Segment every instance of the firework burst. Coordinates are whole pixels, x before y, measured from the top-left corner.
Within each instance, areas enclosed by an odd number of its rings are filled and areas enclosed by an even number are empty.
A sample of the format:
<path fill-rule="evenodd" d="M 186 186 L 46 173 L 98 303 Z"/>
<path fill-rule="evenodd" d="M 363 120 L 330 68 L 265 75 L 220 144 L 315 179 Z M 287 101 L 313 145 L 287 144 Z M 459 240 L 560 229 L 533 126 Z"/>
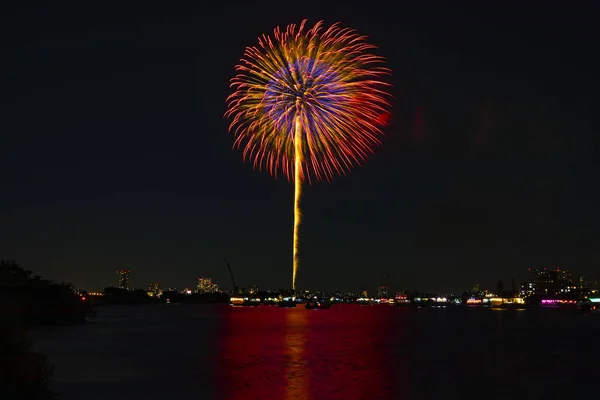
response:
<path fill-rule="evenodd" d="M 225 115 L 231 119 L 230 130 L 235 136 L 234 146 L 242 149 L 244 159 L 252 162 L 256 169 L 265 169 L 276 178 L 280 173 L 295 182 L 293 262 L 293 288 L 295 286 L 298 263 L 298 231 L 301 215 L 300 206 L 302 181 L 329 180 L 336 174 L 343 174 L 366 159 L 377 145 L 388 115 L 388 85 L 382 79 L 391 72 L 383 66 L 384 59 L 371 53 L 376 47 L 366 42 L 366 38 L 352 29 L 335 24 L 326 30 L 321 22 L 306 30 L 306 20 L 299 25 L 291 24 L 283 31 L 276 27 L 272 36 L 263 35 L 259 38 L 258 46 L 248 47 L 236 68 L 237 74 L 231 81 L 233 92 L 227 99 L 228 110 Z"/>

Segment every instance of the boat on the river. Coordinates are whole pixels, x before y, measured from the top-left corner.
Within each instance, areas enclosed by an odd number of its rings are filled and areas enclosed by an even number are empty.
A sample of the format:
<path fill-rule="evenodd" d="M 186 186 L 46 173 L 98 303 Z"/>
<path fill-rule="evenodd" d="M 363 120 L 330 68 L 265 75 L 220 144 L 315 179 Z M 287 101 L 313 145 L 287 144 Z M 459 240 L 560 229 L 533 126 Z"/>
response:
<path fill-rule="evenodd" d="M 261 302 L 259 297 L 247 296 L 231 296 L 230 299 L 230 304 L 234 306 L 259 306 Z"/>
<path fill-rule="evenodd" d="M 294 297 L 284 297 L 278 302 L 278 306 L 282 308 L 295 308 L 297 304 Z"/>
<path fill-rule="evenodd" d="M 331 302 L 327 300 L 323 299 L 308 299 L 305 305 L 306 310 L 307 309 L 326 309 L 330 308 L 331 304 Z"/>

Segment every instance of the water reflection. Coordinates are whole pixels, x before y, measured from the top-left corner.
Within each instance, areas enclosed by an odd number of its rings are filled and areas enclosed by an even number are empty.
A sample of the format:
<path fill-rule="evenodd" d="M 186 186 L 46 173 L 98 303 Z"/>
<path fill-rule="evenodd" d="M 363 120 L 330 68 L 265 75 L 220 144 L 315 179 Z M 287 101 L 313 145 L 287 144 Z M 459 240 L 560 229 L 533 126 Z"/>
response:
<path fill-rule="evenodd" d="M 285 314 L 278 307 L 233 307 L 224 310 L 222 330 L 220 335 L 217 365 L 218 392 L 216 398 L 231 399 L 265 399 L 273 393 L 283 393 L 285 386 L 282 364 L 285 362 L 277 356 L 283 354 L 284 335 L 282 330 L 285 320 Z"/>
<path fill-rule="evenodd" d="M 354 306 L 335 306 L 328 310 L 307 310 L 302 307 L 291 309 L 262 307 L 232 308 L 225 311 L 223 329 L 220 337 L 219 368 L 217 372 L 222 388 L 218 398 L 233 399 L 337 399 L 361 399 L 396 398 L 395 393 L 398 366 L 393 366 L 390 357 L 395 351 L 389 345 L 396 339 L 391 318 L 395 316 L 389 309 Z"/>
<path fill-rule="evenodd" d="M 333 306 L 330 310 L 280 309 L 276 307 L 233 308 L 221 305 L 192 307 L 105 306 L 94 321 L 77 327 L 51 327 L 31 332 L 35 351 L 46 354 L 55 366 L 53 388 L 63 400 L 142 400 L 175 398 L 204 399 L 256 399 L 277 400 L 291 398 L 328 399 L 468 399 L 484 395 L 490 398 L 589 398 L 590 382 L 597 382 L 598 369 L 594 360 L 600 359 L 600 346 L 595 345 L 600 334 L 599 319 L 571 312 L 548 309 L 497 312 L 482 308 L 453 308 L 441 309 L 374 306 Z"/>
<path fill-rule="evenodd" d="M 284 335 L 284 352 L 286 356 L 285 366 L 286 372 L 286 383 L 285 390 L 286 394 L 285 399 L 290 400 L 302 400 L 309 399 L 308 392 L 308 367 L 306 355 L 307 335 L 308 319 L 309 313 L 306 309 L 297 308 L 286 311 L 286 329 Z"/>

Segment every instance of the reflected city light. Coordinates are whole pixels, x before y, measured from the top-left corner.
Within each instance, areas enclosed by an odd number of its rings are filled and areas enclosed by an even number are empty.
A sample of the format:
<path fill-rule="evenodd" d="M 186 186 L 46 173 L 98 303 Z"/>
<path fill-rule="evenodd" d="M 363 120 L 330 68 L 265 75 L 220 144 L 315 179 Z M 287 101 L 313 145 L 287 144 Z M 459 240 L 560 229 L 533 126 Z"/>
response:
<path fill-rule="evenodd" d="M 290 400 L 309 400 L 308 387 L 308 371 L 309 366 L 307 363 L 306 352 L 308 329 L 308 319 L 309 313 L 304 308 L 294 308 L 286 311 L 286 331 L 284 335 L 284 349 L 286 361 L 285 372 L 286 383 L 285 390 L 285 399 Z"/>
<path fill-rule="evenodd" d="M 334 305 L 331 309 L 319 310 L 310 310 L 303 307 L 288 308 L 264 306 L 254 307 L 223 307 L 222 326 L 219 332 L 220 346 L 215 354 L 217 381 L 221 399 L 269 399 L 304 400 L 320 399 L 397 398 L 396 388 L 406 390 L 409 385 L 398 381 L 397 376 L 405 367 L 394 362 L 398 358 L 390 358 L 390 344 L 398 339 L 395 328 L 398 308 L 390 306 L 380 307 L 362 307 L 358 305 L 340 306 Z"/>

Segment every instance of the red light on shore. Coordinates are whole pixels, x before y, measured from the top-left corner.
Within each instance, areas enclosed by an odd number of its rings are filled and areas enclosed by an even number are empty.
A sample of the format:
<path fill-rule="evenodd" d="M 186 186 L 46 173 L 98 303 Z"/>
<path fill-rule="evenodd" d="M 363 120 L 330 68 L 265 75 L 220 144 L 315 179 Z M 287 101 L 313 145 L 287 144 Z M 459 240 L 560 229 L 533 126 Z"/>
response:
<path fill-rule="evenodd" d="M 86 299 L 86 298 L 84 295 L 82 298 L 82 301 L 85 301 Z"/>

